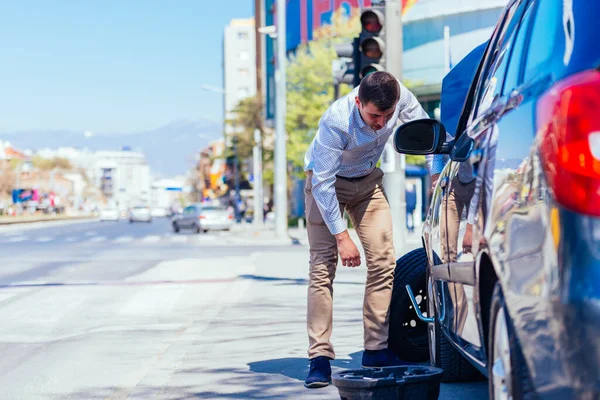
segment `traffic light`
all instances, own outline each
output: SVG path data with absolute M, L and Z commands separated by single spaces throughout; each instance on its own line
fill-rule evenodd
M 359 56 L 359 39 L 355 37 L 352 43 L 337 44 L 333 46 L 339 59 L 334 61 L 333 70 L 334 80 L 336 84 L 344 83 L 356 87 L 360 81 L 358 68 L 360 60 Z
M 372 72 L 384 70 L 383 64 L 385 52 L 384 29 L 384 7 L 372 7 L 362 11 L 360 18 L 361 26 L 361 32 L 358 39 L 359 59 L 359 63 L 358 74 L 360 80 Z

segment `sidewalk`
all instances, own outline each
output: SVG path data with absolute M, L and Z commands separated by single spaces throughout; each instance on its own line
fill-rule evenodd
M 296 227 L 287 229 L 287 237 L 280 238 L 277 235 L 273 226 L 265 225 L 259 228 L 251 224 L 237 224 L 232 230 L 232 234 L 238 238 L 242 238 L 247 242 L 259 245 L 303 245 L 308 246 L 308 237 L 306 228 L 300 228 Z M 413 232 L 407 232 L 407 236 L 405 240 L 405 246 L 401 249 L 396 249 L 397 258 L 413 249 L 421 246 L 421 230 L 416 230 Z M 350 228 L 349 233 L 354 242 L 359 245 L 360 241 L 354 228 Z
M 67 221 L 76 220 L 93 219 L 98 217 L 91 215 L 24 215 L 20 216 L 0 216 L 0 225 L 5 225 L 26 224 L 40 222 L 44 222 Z

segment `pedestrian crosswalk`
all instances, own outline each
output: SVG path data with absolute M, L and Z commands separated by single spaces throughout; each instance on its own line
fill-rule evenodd
M 142 245 L 161 244 L 177 244 L 210 243 L 223 242 L 223 239 L 234 237 L 228 232 L 212 232 L 208 234 L 192 235 L 194 234 L 176 234 L 172 233 L 160 235 L 155 235 L 137 236 L 125 235 L 114 237 L 109 237 L 95 234 L 94 232 L 87 232 L 79 236 L 63 236 L 59 235 L 53 236 L 48 235 L 40 236 L 23 234 L 17 235 L 0 235 L 0 245 L 5 244 L 27 244 L 31 243 L 42 244 L 62 244 L 68 245 L 87 244 L 102 244 L 129 245 L 138 244 Z

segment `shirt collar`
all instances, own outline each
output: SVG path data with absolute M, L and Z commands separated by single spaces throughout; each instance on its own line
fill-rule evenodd
M 353 109 L 354 107 L 354 118 L 357 124 L 360 129 L 364 129 L 367 125 L 366 124 L 362 118 L 360 114 L 358 104 L 357 106 L 355 102 Z

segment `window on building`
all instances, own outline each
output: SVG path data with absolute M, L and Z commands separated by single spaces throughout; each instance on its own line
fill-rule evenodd
M 244 40 L 248 39 L 248 32 L 242 31 L 241 32 L 237 32 L 237 36 L 239 40 Z
M 249 76 L 249 69 L 247 68 L 240 68 L 238 71 L 241 77 L 244 78 L 248 78 Z
M 243 51 L 239 53 L 239 56 L 240 60 L 248 60 L 249 58 L 250 57 L 248 52 L 247 51 Z

